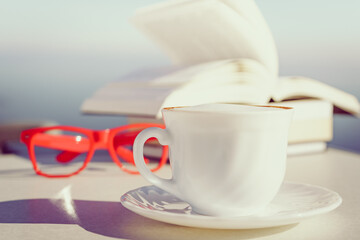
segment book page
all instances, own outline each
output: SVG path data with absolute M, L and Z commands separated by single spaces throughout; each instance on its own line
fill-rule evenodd
M 261 63 L 267 68 L 269 72 L 275 76 L 278 72 L 278 63 L 277 55 L 273 41 L 268 41 L 268 30 L 259 29 L 266 27 L 261 20 L 249 20 L 245 17 L 241 16 L 239 11 L 233 8 L 230 0 L 226 3 L 219 0 L 198 0 L 194 1 L 184 1 L 184 5 L 176 1 L 176 7 L 167 4 L 162 7 L 155 8 L 151 8 L 151 11 L 139 11 L 132 20 L 135 25 L 166 51 L 170 58 L 177 64 L 186 65 L 209 61 L 224 59 L 243 58 L 247 58 L 255 60 Z M 252 0 L 243 0 L 236 4 L 237 8 L 242 8 L 243 12 L 247 12 L 249 17 L 254 12 L 256 8 L 250 8 Z M 242 2 L 248 3 L 241 5 Z M 254 16 L 258 15 L 256 11 Z
M 319 81 L 313 79 L 302 77 L 281 77 L 279 83 L 279 84 L 272 94 L 273 99 L 278 102 L 282 101 L 286 99 L 297 98 L 301 97 L 316 98 L 326 100 L 330 102 L 341 109 L 352 114 L 357 115 L 360 113 L 360 104 L 356 97 L 352 95 L 328 85 Z
M 263 65 L 258 62 L 251 59 L 244 59 L 233 59 L 216 61 L 193 65 L 152 80 L 150 84 L 154 86 L 169 86 L 200 89 L 229 84 L 249 84 L 258 85 L 262 87 L 271 87 L 273 79 L 271 79 L 271 75 Z
M 248 21 L 251 26 L 257 30 L 259 36 L 263 41 L 265 45 L 266 42 L 266 48 L 263 48 L 263 56 L 268 58 L 267 63 L 272 64 L 269 68 L 274 69 L 276 75 L 278 75 L 278 71 L 279 65 L 278 55 L 276 45 L 270 29 L 265 19 L 260 10 L 256 4 L 255 0 L 240 1 L 238 0 L 220 0 L 227 5 L 235 11 L 241 16 Z

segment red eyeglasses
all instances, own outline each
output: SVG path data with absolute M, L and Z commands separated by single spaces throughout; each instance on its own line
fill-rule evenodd
M 132 124 L 111 129 L 99 130 L 92 130 L 83 128 L 68 126 L 58 126 L 35 128 L 26 130 L 21 133 L 21 141 L 27 145 L 29 155 L 34 169 L 37 174 L 47 177 L 69 177 L 75 175 L 84 170 L 92 158 L 96 150 L 104 149 L 108 151 L 113 161 L 124 171 L 131 174 L 138 174 L 133 159 L 132 146 L 137 134 L 145 128 L 152 127 L 166 128 L 162 124 L 142 123 L 140 124 Z M 168 147 L 155 144 L 156 140 L 153 138 L 146 143 L 150 148 L 161 148 L 160 160 L 154 162 L 145 157 L 145 161 L 149 164 L 149 168 L 153 171 L 157 171 L 167 162 L 168 154 Z

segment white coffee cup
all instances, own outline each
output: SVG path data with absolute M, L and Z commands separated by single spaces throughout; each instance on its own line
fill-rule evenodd
M 143 130 L 137 137 L 134 143 L 134 159 L 139 172 L 151 183 L 164 190 L 189 203 L 195 212 L 206 215 L 223 216 L 244 216 L 254 214 L 260 211 L 270 203 L 277 193 L 283 181 L 286 165 L 287 140 L 293 109 L 285 107 L 263 106 L 250 106 L 230 104 L 209 104 L 191 107 L 166 108 L 162 110 L 163 118 L 167 129 L 151 128 Z M 143 144 L 151 137 L 157 138 L 162 145 L 169 145 L 170 150 L 170 163 L 172 170 L 172 179 L 163 179 L 153 174 L 146 166 L 143 155 Z

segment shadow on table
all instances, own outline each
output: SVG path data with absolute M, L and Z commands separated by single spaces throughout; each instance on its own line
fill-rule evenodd
M 297 225 L 290 225 L 281 227 L 247 230 L 223 230 L 205 229 L 177 226 L 148 219 L 133 213 L 125 208 L 118 202 L 112 202 L 90 201 L 66 199 L 25 199 L 23 200 L 0 202 L 0 223 L 43 224 L 76 224 L 88 231 L 110 237 L 132 239 L 187 239 L 196 237 L 196 239 L 228 239 L 236 237 L 236 239 L 246 239 L 276 234 L 290 229 Z

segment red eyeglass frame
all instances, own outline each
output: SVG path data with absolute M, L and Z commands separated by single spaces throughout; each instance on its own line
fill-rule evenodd
M 138 123 L 136 124 L 131 124 L 110 129 L 98 130 L 93 130 L 85 128 L 69 126 L 58 126 L 42 127 L 25 130 L 21 132 L 20 140 L 27 146 L 29 156 L 36 174 L 50 178 L 69 177 L 78 174 L 87 167 L 87 165 L 91 160 L 95 151 L 100 149 L 104 149 L 108 150 L 112 160 L 124 171 L 131 174 L 139 174 L 139 172 L 125 168 L 117 156 L 118 155 L 127 162 L 134 163 L 132 151 L 124 147 L 126 145 L 132 145 L 138 133 L 144 129 L 150 127 L 166 128 L 163 124 L 147 123 Z M 84 144 L 89 144 L 85 151 L 88 152 L 83 164 L 79 169 L 72 173 L 66 174 L 48 174 L 41 171 L 38 166 L 35 155 L 35 141 L 40 141 L 44 145 L 49 147 L 51 144 L 51 138 L 55 137 L 57 138 L 57 142 L 62 141 L 65 147 L 69 140 L 69 136 L 59 135 L 38 135 L 51 130 L 60 130 L 74 132 L 81 134 L 88 138 L 81 140 L 83 144 L 80 144 L 74 148 L 73 143 L 71 146 L 72 150 L 65 151 L 57 156 L 57 161 L 65 163 L 70 161 L 79 154 L 83 153 Z M 154 171 L 153 172 L 158 170 L 167 162 L 168 156 L 168 146 L 162 146 L 163 150 L 158 166 L 150 171 Z M 117 144 L 117 150 L 113 146 L 115 139 Z M 121 131 L 125 131 L 122 135 L 117 135 Z M 128 132 L 125 130 L 133 130 Z

